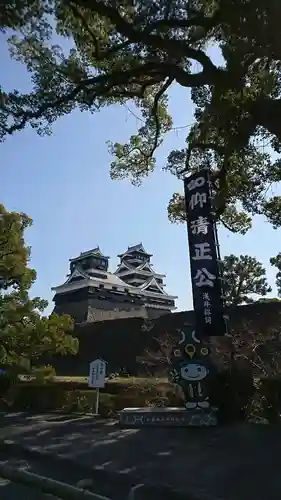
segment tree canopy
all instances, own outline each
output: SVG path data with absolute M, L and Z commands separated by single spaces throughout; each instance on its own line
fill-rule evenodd
M 1 88 L 0 131 L 1 139 L 29 125 L 41 133 L 50 133 L 50 127 L 60 116 L 70 113 L 74 108 L 96 112 L 111 104 L 132 101 L 139 110 L 141 126 L 126 144 L 110 144 L 110 150 L 115 157 L 111 167 L 111 176 L 114 180 L 129 177 L 136 185 L 156 167 L 155 151 L 164 139 L 165 133 L 173 129 L 173 121 L 168 110 L 168 93 L 171 85 L 177 84 L 187 89 L 187 98 L 184 104 L 188 108 L 189 89 L 195 109 L 194 123 L 181 150 L 170 152 L 165 168 L 180 178 L 183 171 L 188 172 L 206 165 L 211 169 L 217 219 L 234 232 L 245 233 L 251 226 L 251 216 L 262 213 L 276 228 L 281 225 L 281 198 L 268 190 L 281 180 L 281 160 L 272 160 L 264 145 L 268 144 L 279 155 L 281 148 L 281 127 L 280 123 L 281 103 L 280 89 L 281 39 L 279 20 L 281 16 L 281 4 L 279 0 L 158 0 L 115 0 L 9 0 L 0 6 L 0 28 L 8 38 L 11 56 L 25 65 L 31 74 L 32 88 L 29 93 L 23 93 L 18 89 L 12 91 Z M 183 219 L 182 195 L 174 194 L 169 205 L 170 220 L 178 221 Z M 210 46 L 217 46 L 224 63 L 220 66 L 215 64 L 207 51 Z
M 42 313 L 49 303 L 37 297 L 29 298 L 29 290 L 36 277 L 36 272 L 28 267 L 30 255 L 30 248 L 25 245 L 24 236 L 25 229 L 32 224 L 32 220 L 25 214 L 5 211 L 4 205 L 0 205 L 0 364 L 8 366 L 16 371 L 28 371 L 37 365 L 40 360 L 55 354 L 76 354 L 78 349 L 78 340 L 71 335 L 73 328 L 73 320 L 68 316 L 59 316 L 55 315 L 43 316 Z
M 27 267 L 30 256 L 30 248 L 24 245 L 24 230 L 32 225 L 32 220 L 25 214 L 20 214 L 13 212 L 7 212 L 4 206 L 0 204 L 0 290 L 6 290 L 10 287 L 18 288 L 23 287 L 23 288 L 31 286 L 32 282 L 35 280 L 36 274 L 34 270 Z
M 273 290 L 270 287 L 267 282 L 265 269 L 262 265 L 256 258 L 246 255 L 235 256 L 235 255 L 224 256 L 222 263 L 222 270 L 224 294 L 226 306 L 236 306 L 245 303 L 249 303 L 254 301 L 252 295 L 259 295 L 264 296 Z
M 277 268 L 276 280 L 276 284 L 278 293 L 278 296 L 281 297 L 281 252 L 276 255 L 276 256 L 271 258 L 270 261 L 271 265 Z

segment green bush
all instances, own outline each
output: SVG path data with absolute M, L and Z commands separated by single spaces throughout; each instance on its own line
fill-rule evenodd
M 160 391 L 166 392 L 171 389 L 171 384 L 162 381 L 158 382 L 158 380 L 154 378 L 138 378 L 130 377 L 130 378 L 112 381 L 109 380 L 106 384 L 104 391 L 111 394 L 119 394 L 124 392 L 134 394 L 137 392 L 142 393 L 147 393 L 156 394 Z
M 9 392 L 13 391 L 13 389 L 18 382 L 18 374 L 15 370 L 8 368 L 5 373 L 1 373 L 0 378 L 0 403 L 1 407 L 5 408 L 6 404 L 6 396 Z
M 50 365 L 44 365 L 42 366 L 33 368 L 31 374 L 33 376 L 34 376 L 36 381 L 42 383 L 50 381 L 55 377 L 56 373 L 54 368 Z
M 64 391 L 58 386 L 52 385 L 44 382 L 38 384 L 31 382 L 29 383 L 22 383 L 15 386 L 7 393 L 6 398 L 8 404 L 17 410 L 26 411 L 47 411 L 62 407 L 64 402 L 65 396 Z
M 280 424 L 281 418 L 281 380 L 280 376 L 275 378 L 266 378 L 260 379 L 257 385 L 257 391 L 260 396 L 261 408 L 261 416 L 265 419 L 271 424 Z
M 234 369 L 221 371 L 212 377 L 210 387 L 211 404 L 218 407 L 218 417 L 220 423 L 249 419 L 254 420 L 266 420 L 270 423 L 280 423 L 281 405 L 281 378 L 256 380 L 253 384 L 253 378 L 249 372 Z M 92 413 L 95 409 L 96 391 L 88 388 L 84 384 L 82 389 L 75 388 L 72 384 L 60 383 L 47 380 L 16 383 L 10 381 L 8 377 L 1 375 L 0 380 L 0 395 L 7 406 L 13 410 L 41 412 L 51 411 Z M 126 407 L 157 406 L 183 406 L 183 401 L 181 393 L 175 385 L 164 383 L 156 384 L 154 380 L 149 383 L 149 378 L 145 383 L 129 380 L 120 384 L 116 382 L 106 385 L 105 389 L 100 392 L 100 399 L 99 412 L 102 417 L 114 416 L 119 411 Z M 114 393 L 109 392 L 113 387 Z
M 69 391 L 65 391 L 64 394 L 63 406 L 57 409 L 67 412 L 91 413 L 95 411 L 96 397 L 96 390 L 87 389 L 82 391 L 77 390 Z M 115 411 L 114 397 L 109 394 L 100 394 L 99 405 L 99 412 L 101 416 L 107 417 Z
M 9 389 L 6 395 L 6 402 L 9 407 L 19 411 L 35 411 L 39 412 L 50 411 L 77 412 L 91 412 L 95 410 L 96 392 L 92 389 L 85 389 L 81 390 L 65 387 L 65 384 L 54 383 L 45 380 L 42 382 L 36 381 L 24 382 L 18 384 Z M 153 386 L 139 389 L 130 385 L 129 390 L 124 390 L 111 394 L 104 392 L 100 392 L 100 401 L 99 410 L 101 415 L 105 417 L 112 415 L 126 407 L 179 405 L 181 401 L 176 390 L 171 385 L 167 388 Z
M 0 397 L 2 398 L 7 392 L 10 388 L 12 384 L 12 381 L 10 377 L 6 374 L 1 374 L 0 377 Z
M 213 375 L 210 385 L 210 393 L 212 405 L 218 408 L 218 419 L 220 423 L 225 423 L 242 420 L 246 420 L 254 393 L 254 387 L 252 374 L 250 372 L 242 370 L 237 370 L 234 366 L 234 368 L 221 371 Z
M 6 393 L 6 402 L 9 407 L 17 410 L 26 411 L 55 411 L 57 410 L 67 412 L 91 412 L 94 407 L 95 401 L 95 391 L 87 389 L 82 391 L 78 390 L 66 390 L 58 384 L 53 384 L 45 381 L 42 383 L 36 383 L 32 382 L 19 384 Z M 104 400 L 108 400 L 107 395 L 101 395 L 101 407 Z

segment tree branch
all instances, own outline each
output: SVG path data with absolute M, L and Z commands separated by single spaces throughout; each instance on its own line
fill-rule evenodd
M 141 31 L 137 30 L 133 24 L 125 20 L 118 11 L 118 10 L 110 5 L 106 5 L 99 0 L 78 0 L 75 2 L 109 19 L 116 28 L 118 32 L 129 39 L 132 43 L 141 43 L 150 46 L 150 47 L 166 51 L 168 55 L 176 58 L 180 57 L 194 59 L 202 65 L 203 69 L 203 73 L 208 73 L 208 83 L 211 84 L 219 80 L 225 79 L 227 74 L 226 71 L 216 67 L 208 56 L 201 49 L 194 49 L 185 41 L 156 35 L 148 34 L 145 29 Z
M 209 142 L 205 143 L 201 142 L 196 142 L 196 141 L 193 143 L 191 143 L 191 149 L 199 149 L 203 151 L 210 149 L 211 149 L 219 153 L 223 153 L 225 149 L 223 146 L 219 146 L 219 145 L 213 142 Z
M 58 108 L 62 105 L 67 103 L 74 99 L 80 92 L 86 88 L 87 84 L 90 84 L 91 79 L 83 81 L 73 89 L 63 96 L 51 102 L 47 102 L 40 106 L 37 110 L 31 111 L 22 111 L 21 116 L 22 114 L 22 119 L 20 122 L 5 128 L 5 132 L 10 135 L 17 131 L 22 130 L 28 122 L 34 119 L 38 119 L 43 116 L 44 113 L 49 110 Z
M 74 2 L 70 2 L 70 7 L 75 15 L 81 20 L 82 25 L 85 29 L 90 35 L 93 41 L 95 47 L 96 57 L 98 61 L 104 60 L 109 58 L 124 48 L 130 45 L 132 43 L 128 40 L 120 44 L 116 44 L 111 48 L 105 51 L 101 51 L 100 48 L 99 41 L 93 31 L 88 24 L 86 19 L 80 10 L 75 4 Z
M 156 94 L 154 100 L 154 102 L 151 113 L 154 118 L 155 122 L 156 131 L 155 132 L 154 144 L 151 151 L 149 156 L 152 157 L 154 153 L 158 146 L 158 142 L 161 130 L 161 125 L 158 114 L 158 107 L 159 101 L 161 97 L 170 86 L 171 85 L 173 81 L 173 77 L 168 77 L 167 81 L 164 84 Z
M 228 230 L 233 233 L 239 233 L 239 230 L 234 229 L 230 227 L 227 223 L 220 218 L 218 218 L 218 222 L 219 222 Z
M 5 128 L 5 132 L 10 135 L 17 131 L 22 130 L 29 121 L 40 118 L 49 110 L 59 108 L 65 104 L 75 100 L 79 93 L 85 90 L 90 90 L 91 87 L 98 86 L 91 91 L 93 92 L 92 101 L 99 96 L 106 96 L 109 90 L 121 85 L 129 85 L 134 83 L 133 78 L 149 77 L 153 78 L 153 84 L 158 83 L 163 79 L 168 77 L 170 81 L 174 79 L 179 83 L 188 87 L 193 86 L 202 85 L 204 81 L 204 77 L 203 73 L 192 75 L 172 64 L 159 63 L 153 62 L 148 62 L 126 71 L 116 70 L 109 74 L 104 74 L 82 80 L 80 83 L 60 97 L 55 100 L 45 102 L 36 110 L 30 110 L 22 111 L 18 118 L 22 117 L 21 121 Z M 124 90 L 124 97 L 142 97 L 145 89 L 150 83 L 145 81 L 142 85 L 138 79 L 135 83 L 141 85 L 139 90 L 133 91 L 128 94 L 128 90 Z M 123 94 L 122 89 L 115 92 L 116 97 L 122 98 Z
M 219 21 L 218 12 L 217 12 L 211 17 L 207 17 L 199 13 L 192 16 L 188 19 L 181 19 L 177 18 L 163 19 L 156 21 L 148 25 L 143 31 L 144 33 L 153 31 L 154 30 L 164 28 L 187 28 L 197 26 L 203 27 L 207 30 L 211 29 L 215 27 Z
M 99 85 L 95 92 L 93 91 L 93 99 L 100 95 L 106 95 L 106 92 L 112 88 L 112 87 L 124 84 L 130 84 L 129 78 L 145 75 L 155 67 L 149 63 L 127 71 L 115 71 L 108 75 L 105 74 L 83 80 L 78 85 L 62 96 L 53 101 L 48 101 L 43 104 L 35 111 L 22 111 L 22 120 L 18 123 L 6 128 L 6 133 L 11 134 L 16 131 L 24 128 L 28 121 L 42 117 L 45 112 L 49 110 L 58 108 L 63 105 L 75 99 L 79 93 L 91 86 Z M 140 94 L 136 91 L 130 95 L 130 97 Z M 122 92 L 118 92 L 118 96 L 122 97 Z M 146 82 L 142 87 L 142 89 L 146 87 Z
M 95 55 L 98 60 L 101 60 L 101 56 L 99 42 L 95 34 L 90 27 L 87 22 L 86 19 L 80 10 L 73 2 L 70 2 L 70 7 L 74 14 L 76 16 L 79 18 L 84 28 L 92 38 L 95 48 Z

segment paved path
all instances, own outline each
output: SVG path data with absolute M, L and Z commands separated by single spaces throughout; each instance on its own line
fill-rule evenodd
M 241 425 L 233 427 L 206 429 L 121 429 L 112 421 L 95 420 L 89 417 L 74 420 L 66 417 L 46 416 L 30 417 L 15 414 L 0 417 L 0 439 L 7 439 L 38 450 L 55 454 L 67 459 L 75 460 L 81 464 L 72 470 L 67 466 L 68 473 L 72 476 L 75 469 L 79 477 L 76 481 L 90 476 L 94 478 L 95 486 L 100 494 L 111 495 L 114 500 L 124 499 L 125 489 L 137 483 L 146 481 L 176 488 L 187 493 L 195 491 L 198 498 L 218 500 L 248 500 L 252 498 L 256 500 L 280 500 L 281 496 L 280 458 L 281 452 L 281 429 L 268 426 Z M 93 469 L 93 475 L 84 472 L 83 465 Z M 55 465 L 51 474 L 62 474 Z M 116 488 L 116 478 L 120 478 L 120 489 Z M 63 478 L 51 476 L 58 479 Z

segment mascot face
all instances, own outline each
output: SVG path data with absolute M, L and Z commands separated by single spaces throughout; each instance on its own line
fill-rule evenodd
M 193 381 L 199 381 L 203 379 L 207 376 L 208 372 L 208 369 L 204 365 L 197 362 L 182 365 L 180 370 L 180 374 L 182 379 L 185 380 L 192 382 Z

